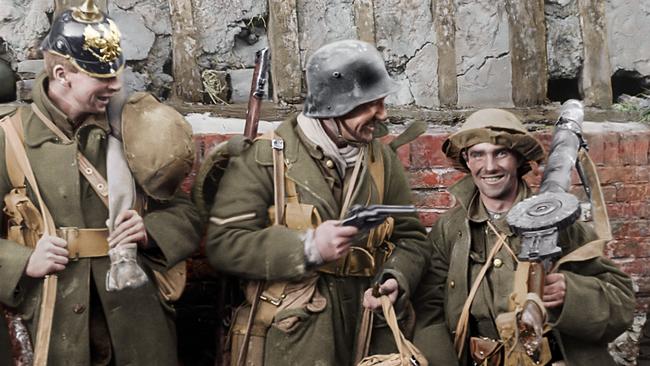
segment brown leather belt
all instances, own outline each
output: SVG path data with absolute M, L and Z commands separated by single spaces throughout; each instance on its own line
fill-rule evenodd
M 109 246 L 107 241 L 108 233 L 108 229 L 84 229 L 73 227 L 62 227 L 57 230 L 57 235 L 67 241 L 67 248 L 69 252 L 69 258 L 74 259 L 94 257 L 103 257 L 108 255 Z

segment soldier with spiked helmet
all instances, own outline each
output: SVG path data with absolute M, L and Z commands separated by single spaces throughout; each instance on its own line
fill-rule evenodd
M 43 41 L 45 72 L 35 80 L 31 105 L 19 108 L 0 124 L 0 190 L 10 221 L 6 239 L 0 239 L 0 303 L 16 312 L 25 322 L 35 344 L 36 365 L 177 365 L 175 330 L 172 311 L 160 294 L 153 270 L 162 272 L 180 262 L 195 250 L 198 244 L 199 216 L 189 199 L 177 191 L 180 180 L 190 169 L 193 157 L 191 130 L 178 113 L 143 92 L 126 97 L 120 93 L 123 86 L 121 76 L 125 64 L 120 31 L 114 21 L 88 0 L 83 5 L 66 10 L 54 19 L 51 30 Z M 121 267 L 113 268 L 111 262 L 119 262 Z

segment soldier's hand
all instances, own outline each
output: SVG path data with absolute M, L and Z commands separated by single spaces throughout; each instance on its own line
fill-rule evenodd
M 53 236 L 43 235 L 38 241 L 34 250 L 27 263 L 25 270 L 25 275 L 35 278 L 41 278 L 49 274 L 62 271 L 68 263 L 68 250 L 66 249 L 67 243 L 64 239 Z
M 566 282 L 564 274 L 560 273 L 549 273 L 545 278 L 545 283 L 543 297 L 543 303 L 546 308 L 554 308 L 559 307 L 563 305 L 566 293 Z
M 393 278 L 389 278 L 379 286 L 379 295 L 387 295 L 393 305 L 397 299 L 399 286 L 397 281 Z M 375 310 L 381 308 L 381 302 L 379 298 L 375 296 L 373 287 L 364 292 L 363 302 L 363 306 L 371 310 Z
M 334 220 L 328 220 L 319 225 L 314 232 L 314 242 L 324 262 L 329 262 L 337 260 L 347 254 L 352 243 L 352 240 L 359 232 L 357 228 L 353 226 L 340 226 L 340 221 Z
M 117 246 L 136 243 L 142 248 L 146 248 L 148 240 L 143 218 L 134 210 L 128 210 L 120 213 L 116 218 L 114 226 L 116 227 L 108 238 L 109 247 L 113 248 Z

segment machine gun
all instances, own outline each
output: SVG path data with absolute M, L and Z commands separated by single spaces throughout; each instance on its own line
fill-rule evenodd
M 569 100 L 562 105 L 560 116 L 556 124 L 550 151 L 540 189 L 538 194 L 522 201 L 513 207 L 507 215 L 507 221 L 515 233 L 521 237 L 521 250 L 518 256 L 520 261 L 529 262 L 527 285 L 528 292 L 537 294 L 540 299 L 543 294 L 546 273 L 550 270 L 553 261 L 561 255 L 562 251 L 558 244 L 558 232 L 574 223 L 580 215 L 580 204 L 577 198 L 568 192 L 571 181 L 571 171 L 575 165 L 580 174 L 588 197 L 591 198 L 591 191 L 578 158 L 579 150 L 588 148 L 582 136 L 582 124 L 584 115 L 582 103 L 576 100 Z M 544 309 L 534 302 L 526 301 L 517 321 L 519 332 L 519 339 L 529 357 L 539 363 L 540 349 L 544 324 Z
M 355 226 L 361 231 L 367 231 L 381 224 L 390 216 L 394 214 L 403 214 L 416 212 L 415 206 L 411 205 L 369 205 L 371 206 L 354 205 L 349 210 L 344 220 L 342 221 L 341 226 Z

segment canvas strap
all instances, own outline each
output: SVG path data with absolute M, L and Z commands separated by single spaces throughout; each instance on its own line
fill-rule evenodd
M 20 112 L 18 112 L 8 119 L 14 122 L 8 123 L 6 119 L 1 125 L 5 133 L 5 142 L 7 150 L 13 150 L 11 154 L 15 157 L 15 161 L 22 172 L 22 176 L 26 178 L 32 188 L 40 206 L 44 225 L 44 233 L 48 235 L 56 235 L 55 225 L 51 213 L 43 201 L 37 182 L 30 164 L 23 144 L 22 123 L 20 119 Z M 45 276 L 44 280 L 42 297 L 35 343 L 35 347 L 34 366 L 46 366 L 50 341 L 58 278 L 55 274 Z
M 77 151 L 78 169 L 87 180 L 92 188 L 97 194 L 108 208 L 108 186 L 105 179 L 85 156 L 79 151 Z M 31 107 L 34 112 L 45 125 L 63 142 L 67 144 L 72 143 L 72 140 L 65 135 L 49 118 L 45 116 L 35 103 L 31 103 Z
M 488 219 L 487 223 L 489 227 L 497 237 L 497 241 L 489 253 L 484 264 L 481 268 L 476 278 L 473 283 L 468 296 L 463 306 L 461 314 L 455 330 L 454 345 L 457 352 L 457 356 L 460 358 L 462 354 L 467 334 L 470 310 L 474 298 L 487 271 L 492 264 L 492 260 L 502 247 L 506 247 L 515 260 L 517 260 L 516 256 L 506 243 L 507 238 L 499 233 L 492 223 Z

